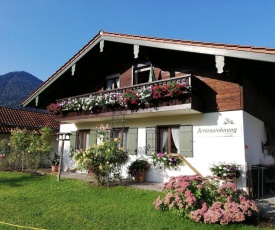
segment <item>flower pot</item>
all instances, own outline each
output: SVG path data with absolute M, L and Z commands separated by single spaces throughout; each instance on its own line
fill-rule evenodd
M 135 177 L 135 182 L 144 182 L 145 172 L 143 171 L 139 171 Z
M 59 166 L 60 165 L 52 165 L 52 172 L 58 172 Z

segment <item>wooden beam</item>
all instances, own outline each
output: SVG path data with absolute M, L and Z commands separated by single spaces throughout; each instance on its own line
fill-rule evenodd
M 186 158 L 180 155 L 178 155 L 179 158 L 187 164 L 185 165 L 187 165 L 199 176 L 203 177 L 201 173 L 194 167 L 193 166 L 192 164 L 188 162 Z

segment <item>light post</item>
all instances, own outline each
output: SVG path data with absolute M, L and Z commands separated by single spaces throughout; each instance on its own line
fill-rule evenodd
M 70 141 L 70 139 L 71 133 L 62 132 L 58 132 L 60 133 L 57 133 L 57 139 L 58 141 L 62 141 L 61 149 L 61 153 L 60 158 L 59 167 L 57 181 L 60 181 L 61 171 L 62 163 L 63 159 L 64 143 L 66 141 Z

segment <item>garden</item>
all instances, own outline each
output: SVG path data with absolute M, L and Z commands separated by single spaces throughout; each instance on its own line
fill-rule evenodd
M 59 182 L 56 181 L 56 177 L 52 175 L 36 175 L 28 173 L 16 172 L 0 172 L 0 200 L 1 204 L 0 215 L 0 229 L 12 230 L 21 228 L 26 229 L 88 229 L 176 229 L 241 229 L 245 230 L 252 229 L 256 229 L 259 227 L 246 223 L 239 223 L 229 224 L 225 226 L 218 224 L 203 224 L 192 221 L 188 219 L 181 219 L 178 213 L 163 211 L 157 211 L 153 205 L 153 203 L 158 196 L 164 197 L 166 193 L 139 189 L 126 186 L 105 187 L 97 186 L 93 186 L 87 181 L 72 179 L 63 179 Z
M 163 191 L 159 192 L 140 190 L 118 184 L 114 185 L 114 181 L 121 180 L 121 166 L 129 161 L 128 156 L 119 145 L 119 138 L 108 138 L 106 129 L 102 126 L 98 131 L 101 142 L 84 150 L 72 149 L 72 156 L 77 161 L 79 168 L 90 172 L 92 177 L 96 183 L 91 183 L 78 180 L 67 179 L 57 182 L 55 177 L 51 175 L 42 175 L 35 173 L 41 165 L 41 160 L 49 156 L 52 134 L 48 129 L 42 129 L 39 135 L 33 133 L 29 134 L 24 130 L 14 130 L 9 141 L 1 141 L 0 146 L 1 163 L 0 182 L 0 197 L 2 208 L 0 212 L 0 226 L 4 225 L 6 229 L 16 229 L 16 226 L 31 226 L 40 229 L 130 229 L 220 229 L 226 226 L 231 229 L 251 229 L 256 222 L 259 210 L 255 202 L 249 198 L 245 191 L 236 188 L 234 183 L 224 180 L 224 183 L 220 183 L 220 179 L 224 179 L 235 171 L 235 176 L 240 172 L 236 165 L 221 163 L 211 167 L 214 176 L 203 178 L 195 175 L 174 177 L 164 184 Z M 138 177 L 154 165 L 166 167 L 172 167 L 181 163 L 172 156 L 158 153 L 154 156 L 152 166 L 147 160 L 138 159 L 128 164 L 128 171 L 130 178 Z

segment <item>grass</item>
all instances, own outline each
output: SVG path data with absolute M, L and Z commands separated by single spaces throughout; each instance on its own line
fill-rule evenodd
M 0 229 L 32 229 L 20 227 L 25 226 L 39 229 L 60 230 L 73 230 L 98 229 L 102 230 L 107 229 L 121 229 L 125 230 L 129 229 L 133 230 L 154 229 L 166 230 L 171 229 L 209 229 L 213 230 L 218 229 L 256 229 L 256 227 L 239 224 L 234 224 L 226 226 L 202 224 L 191 222 L 186 220 L 181 221 L 179 217 L 170 212 L 163 212 L 155 210 L 152 204 L 161 192 L 142 190 L 124 186 L 105 188 L 90 186 L 89 182 L 73 179 L 62 179 L 59 183 L 53 175 L 39 176 L 14 172 L 0 172 Z

